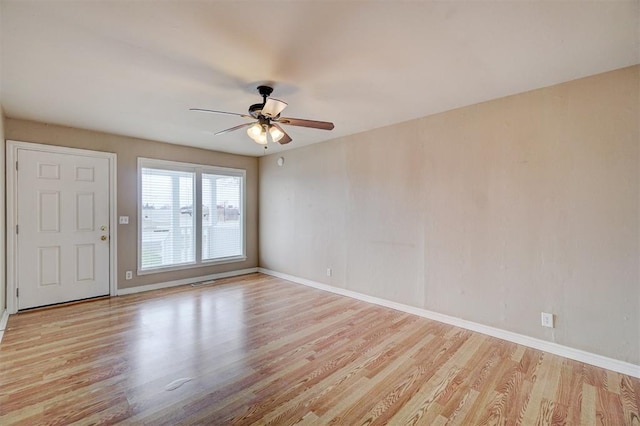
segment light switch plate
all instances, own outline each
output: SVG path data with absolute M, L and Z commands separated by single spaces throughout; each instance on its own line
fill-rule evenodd
M 120 216 L 119 219 L 119 224 L 128 224 L 129 222 L 129 217 L 127 216 Z

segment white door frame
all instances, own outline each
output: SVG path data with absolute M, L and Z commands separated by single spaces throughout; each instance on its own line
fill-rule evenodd
M 17 174 L 16 165 L 19 149 L 64 154 L 88 156 L 109 159 L 109 227 L 110 231 L 109 262 L 109 292 L 111 296 L 116 296 L 117 276 L 117 198 L 117 157 L 115 153 L 111 153 L 26 142 L 7 140 L 6 145 L 6 189 L 7 259 L 7 312 L 12 315 L 18 311 L 17 289 L 18 275 L 17 237 L 16 226 L 18 222 L 17 211 Z

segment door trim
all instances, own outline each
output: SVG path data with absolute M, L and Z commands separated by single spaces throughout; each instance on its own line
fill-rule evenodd
M 19 149 L 62 154 L 78 155 L 108 159 L 109 165 L 109 221 L 110 235 L 109 258 L 109 296 L 116 296 L 117 279 L 117 157 L 115 153 L 104 152 L 19 141 L 6 140 L 6 189 L 7 259 L 7 295 L 6 300 L 8 314 L 15 314 L 18 310 L 18 302 L 16 293 L 18 277 L 17 235 L 16 231 L 17 217 L 17 171 L 15 166 Z

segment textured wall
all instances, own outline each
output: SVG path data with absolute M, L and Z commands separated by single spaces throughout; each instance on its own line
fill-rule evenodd
M 260 263 L 262 267 L 550 341 L 640 365 L 639 194 L 639 67 L 635 66 L 468 107 L 260 159 Z M 540 311 L 555 313 L 557 324 L 554 330 L 540 327 Z M 275 165 L 278 156 L 286 158 L 283 168 Z M 333 268 L 333 277 L 326 277 L 327 267 Z
M 7 139 L 21 141 L 64 146 L 117 153 L 117 201 L 118 215 L 129 215 L 129 225 L 118 225 L 117 247 L 118 275 L 118 285 L 120 289 L 254 267 L 258 266 L 258 232 L 257 228 L 258 186 L 258 163 L 256 158 L 223 153 L 107 134 L 22 120 L 7 119 L 5 133 Z M 137 267 L 137 157 L 152 158 L 246 169 L 246 261 L 192 269 L 137 276 L 135 274 Z M 135 271 L 133 280 L 125 281 L 124 277 L 127 270 Z

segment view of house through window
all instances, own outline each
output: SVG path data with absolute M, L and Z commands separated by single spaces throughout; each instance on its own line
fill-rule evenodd
M 139 271 L 182 267 L 215 261 L 235 260 L 244 257 L 244 234 L 242 214 L 244 181 L 244 171 L 207 166 L 192 165 L 147 159 L 139 159 L 140 188 Z

